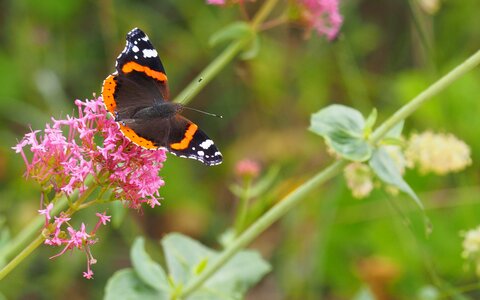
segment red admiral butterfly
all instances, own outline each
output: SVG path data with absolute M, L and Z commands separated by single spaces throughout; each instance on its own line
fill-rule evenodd
M 179 114 L 184 106 L 176 103 L 168 102 L 169 94 L 165 71 L 157 52 L 144 32 L 138 28 L 134 28 L 126 35 L 126 47 L 117 58 L 116 65 L 116 71 L 104 80 L 102 90 L 103 100 L 106 108 L 113 116 L 124 136 L 137 145 L 147 149 L 154 149 L 163 148 L 175 155 L 181 157 L 195 159 L 209 166 L 220 164 L 222 160 L 222 156 L 212 140 L 192 122 Z

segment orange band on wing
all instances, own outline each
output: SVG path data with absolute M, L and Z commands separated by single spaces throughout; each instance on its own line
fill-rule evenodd
M 115 76 L 111 75 L 110 75 L 104 80 L 102 90 L 102 97 L 106 108 L 113 116 L 116 106 L 116 102 L 114 98 L 115 88 L 116 90 L 116 85 Z
M 160 81 L 167 81 L 167 77 L 165 73 L 153 70 L 146 66 L 143 66 L 137 63 L 132 61 L 127 63 L 123 65 L 122 70 L 125 73 L 129 73 L 133 71 L 143 72 L 144 73 L 148 76 L 152 78 L 156 79 Z
M 146 139 L 141 137 L 134 132 L 133 130 L 128 127 L 121 124 L 118 125 L 120 125 L 120 129 L 124 136 L 132 142 L 137 145 L 144 148 L 149 149 L 157 149 L 158 147 L 152 142 Z
M 184 137 L 180 142 L 176 143 L 170 144 L 170 147 L 175 150 L 182 150 L 187 148 L 194 135 L 198 128 L 198 127 L 196 124 L 192 123 L 191 122 L 186 132 L 185 133 Z

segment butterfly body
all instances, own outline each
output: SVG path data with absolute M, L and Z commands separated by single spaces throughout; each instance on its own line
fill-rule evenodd
M 195 124 L 181 115 L 182 105 L 175 103 L 169 102 L 169 93 L 166 73 L 157 52 L 144 32 L 136 28 L 127 34 L 125 48 L 117 58 L 116 71 L 105 79 L 102 91 L 103 99 L 106 108 L 112 115 L 119 126 L 122 133 L 132 142 L 142 147 L 153 150 L 162 148 L 177 156 L 194 159 L 208 165 L 216 165 L 222 163 L 222 155 L 211 139 Z

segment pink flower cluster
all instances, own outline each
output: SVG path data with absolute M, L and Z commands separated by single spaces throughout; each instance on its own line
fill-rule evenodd
M 76 248 L 86 253 L 87 259 L 87 271 L 82 273 L 84 278 L 92 279 L 94 274 L 91 268 L 91 265 L 97 263 L 90 250 L 90 245 L 94 244 L 98 241 L 95 237 L 96 232 L 101 224 L 105 225 L 109 222 L 111 217 L 104 212 L 103 214 L 97 213 L 96 215 L 99 219 L 93 230 L 88 234 L 86 231 L 86 227 L 84 223 L 81 223 L 80 230 L 76 230 L 67 223 L 71 218 L 61 212 L 60 217 L 54 217 L 55 220 L 51 226 L 46 226 L 48 234 L 47 238 L 45 240 L 45 244 L 53 246 L 64 246 L 63 250 L 59 253 L 49 258 L 52 259 L 62 255 L 68 250 L 72 250 Z M 51 219 L 50 213 L 53 208 L 53 204 L 51 203 L 44 209 L 39 211 L 40 214 L 45 215 L 46 223 L 47 225 Z M 68 238 L 66 233 L 61 228 L 63 224 L 67 224 Z
M 214 5 L 223 5 L 225 4 L 225 0 L 207 0 L 207 4 Z
M 102 192 L 109 188 L 117 199 L 123 200 L 128 207 L 139 209 L 144 202 L 153 207 L 160 204 L 158 189 L 165 184 L 158 174 L 166 158 L 165 150 L 149 150 L 141 148 L 130 142 L 122 135 L 115 121 L 107 117 L 107 113 L 101 97 L 93 100 L 75 101 L 78 111 L 78 117 L 67 116 L 64 120 L 52 120 L 52 124 L 47 124 L 43 133 L 38 130 L 28 133 L 13 149 L 23 157 L 26 165 L 26 175 L 40 183 L 44 192 L 54 191 L 56 195 L 72 196 L 76 190 L 88 200 L 89 193 L 85 193 L 90 188 L 99 188 Z M 68 222 L 71 216 L 63 212 L 54 217 L 54 222 L 50 214 L 54 203 L 50 203 L 38 212 L 45 216 L 45 228 L 43 232 L 45 244 L 58 247 L 63 245 L 63 250 L 52 258 L 58 257 L 68 250 L 76 248 L 87 253 L 87 271 L 82 275 L 88 279 L 93 278 L 92 264 L 97 263 L 90 251 L 90 246 L 96 243 L 95 234 L 101 224 L 106 225 L 111 217 L 97 213 L 99 220 L 91 232 L 87 234 L 85 224 L 81 223 L 80 230 L 75 230 Z M 63 225 L 67 225 L 66 231 L 61 229 Z M 42 193 L 42 206 L 44 193 Z M 91 200 L 90 204 L 97 200 Z
M 164 185 L 164 181 L 157 175 L 167 157 L 164 149 L 154 151 L 141 148 L 128 141 L 121 133 L 115 121 L 108 117 L 101 97 L 94 100 L 81 101 L 76 99 L 75 104 L 78 108 L 78 117 L 67 116 L 65 120 L 56 120 L 52 118 L 52 124 L 47 124 L 43 134 L 37 130 L 27 134 L 13 149 L 22 155 L 27 168 L 26 176 L 32 178 L 40 183 L 45 190 L 52 189 L 57 193 L 64 193 L 69 196 L 77 189 L 82 193 L 88 188 L 85 184 L 88 177 L 92 177 L 98 184 L 110 186 L 117 199 L 124 200 L 131 208 L 140 208 L 142 203 L 146 203 L 153 207 L 158 204 L 159 188 Z M 32 154 L 29 160 L 25 149 L 29 149 Z
M 301 9 L 302 17 L 306 22 L 308 27 L 317 31 L 320 36 L 324 35 L 330 40 L 335 39 L 343 22 L 343 19 L 339 12 L 339 0 L 297 0 Z
M 336 38 L 343 22 L 343 19 L 339 12 L 339 0 L 295 0 L 290 2 L 292 2 L 294 7 L 298 9 L 300 13 L 299 16 L 302 22 L 306 24 L 306 27 L 310 30 L 315 30 L 319 36 L 326 36 L 330 41 Z M 225 0 L 206 0 L 207 4 L 212 5 L 223 6 L 229 3 L 242 3 L 244 0 L 233 0 L 229 2 Z

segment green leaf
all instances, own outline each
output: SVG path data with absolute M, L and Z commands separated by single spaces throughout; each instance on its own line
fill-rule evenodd
M 429 285 L 422 287 L 418 293 L 417 298 L 417 299 L 422 300 L 436 300 L 440 299 L 441 292 L 440 294 L 440 292 L 436 287 Z
M 254 32 L 249 24 L 245 22 L 235 22 L 218 31 L 211 36 L 209 40 L 209 44 L 213 47 L 219 44 L 233 40 L 238 40 L 246 38 L 254 37 Z
M 247 290 L 264 276 L 270 270 L 270 266 L 261 258 L 259 254 L 253 251 L 242 251 L 233 257 L 198 290 L 191 296 L 187 299 L 241 299 Z M 218 253 L 204 246 L 198 242 L 188 237 L 178 234 L 169 234 L 162 240 L 165 256 L 170 274 L 175 282 L 184 285 L 198 275 L 196 271 L 205 267 L 199 268 L 206 260 L 210 263 L 216 259 Z
M 259 36 L 255 34 L 252 38 L 252 39 L 249 43 L 249 44 L 244 51 L 240 54 L 240 58 L 244 60 L 247 60 L 255 58 L 258 54 L 260 50 L 260 40 Z
M 371 157 L 373 149 L 371 145 L 364 139 L 365 120 L 359 111 L 346 106 L 334 104 L 327 107 L 311 115 L 311 124 L 309 129 L 313 132 L 324 137 L 329 146 L 344 158 L 354 161 L 363 161 L 367 160 Z
M 129 300 L 158 300 L 169 299 L 168 294 L 164 292 L 153 289 L 144 283 L 133 269 L 124 269 L 116 272 L 108 281 L 105 290 L 104 300 L 128 299 Z
M 377 110 L 374 108 L 368 117 L 365 123 L 364 132 L 364 137 L 368 137 L 371 134 L 373 127 L 375 124 L 377 117 Z
M 365 286 L 363 286 L 357 293 L 353 298 L 353 300 L 374 300 L 376 299 L 369 287 Z
M 169 292 L 170 288 L 167 277 L 162 267 L 151 259 L 151 258 L 146 252 L 144 248 L 144 238 L 140 237 L 135 240 L 131 250 L 131 258 L 133 267 L 135 271 L 138 276 L 144 283 L 150 287 L 159 291 Z
M 391 129 L 386 133 L 385 137 L 388 138 L 400 138 L 403 130 L 404 124 L 404 120 L 403 120 L 399 122 Z
M 410 196 L 415 202 L 422 211 L 424 210 L 423 204 L 418 197 L 411 187 L 405 182 L 393 160 L 389 155 L 383 148 L 379 148 L 373 152 L 372 158 L 370 159 L 369 164 L 372 169 L 379 178 L 384 182 L 388 184 L 392 185 L 396 187 Z

